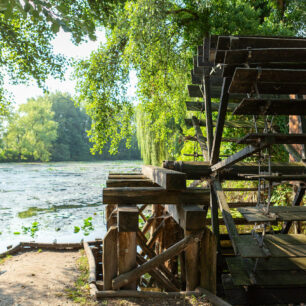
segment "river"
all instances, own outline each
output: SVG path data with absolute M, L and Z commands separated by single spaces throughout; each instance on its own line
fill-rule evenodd
M 142 161 L 106 161 L 104 162 L 65 162 L 43 163 L 0 163 L 0 252 L 5 251 L 8 245 L 15 245 L 21 241 L 54 242 L 78 242 L 82 240 L 93 240 L 97 238 L 102 238 L 105 232 L 104 208 L 102 204 L 102 190 L 106 183 L 108 172 L 131 172 L 140 171 Z

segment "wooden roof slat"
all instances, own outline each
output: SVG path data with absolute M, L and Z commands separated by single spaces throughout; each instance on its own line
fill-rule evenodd
M 272 49 L 268 49 L 259 49 L 237 50 L 230 50 L 226 51 L 224 60 L 224 64 L 231 64 L 231 65 L 235 64 L 248 63 L 256 63 L 261 64 L 259 63 L 276 62 L 285 62 L 285 63 L 289 62 L 294 63 L 298 62 L 305 63 L 306 59 L 306 48 L 297 49 L 295 48 L 290 49 L 286 48 Z
M 267 69 L 245 68 L 236 68 L 229 90 L 229 93 L 250 93 L 255 92 L 254 84 L 256 83 L 259 93 L 268 94 L 301 94 L 306 93 L 306 70 L 276 69 Z
M 271 141 L 272 144 L 305 144 L 306 142 L 306 134 L 266 134 L 254 133 L 250 133 L 245 136 L 236 142 L 239 144 L 250 144 L 259 143 L 263 141 Z
M 203 112 L 205 109 L 205 105 L 203 102 L 199 102 L 187 101 L 184 103 L 186 103 L 187 111 L 199 111 Z M 218 103 L 212 102 L 211 105 L 212 111 L 219 111 L 219 108 L 220 104 Z M 233 103 L 229 103 L 227 109 L 228 112 L 232 112 L 237 106 L 237 104 Z
M 291 99 L 266 99 L 244 98 L 238 106 L 234 109 L 233 114 L 238 115 L 306 115 L 306 99 L 295 100 Z

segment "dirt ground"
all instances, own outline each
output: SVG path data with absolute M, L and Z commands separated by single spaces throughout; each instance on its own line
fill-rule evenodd
M 78 258 L 81 256 L 80 252 L 59 252 L 45 251 L 39 252 L 33 251 L 17 255 L 5 260 L 0 266 L 0 306 L 15 305 L 13 306 L 44 305 L 60 306 L 65 305 L 81 305 L 68 298 L 68 291 L 74 289 L 81 273 L 78 268 L 77 263 Z M 81 303 L 83 305 L 126 305 L 130 306 L 143 305 L 209 305 L 204 298 L 198 299 L 191 297 L 184 299 L 148 299 L 144 300 L 135 298 L 133 299 L 110 299 L 97 302 L 90 299 L 87 294 Z

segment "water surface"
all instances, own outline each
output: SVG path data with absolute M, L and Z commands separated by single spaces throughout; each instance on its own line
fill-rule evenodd
M 82 239 L 90 240 L 103 237 L 105 230 L 104 209 L 102 205 L 102 189 L 105 185 L 108 172 L 129 172 L 140 171 L 141 161 L 118 161 L 108 162 L 82 162 L 48 163 L 6 163 L 0 164 L 0 252 L 5 251 L 8 245 L 14 245 L 21 241 L 53 242 L 78 242 Z M 31 228 L 33 228 L 33 222 L 37 222 L 38 231 L 34 232 L 35 236 L 31 238 Z M 84 219 L 88 219 L 92 224 L 94 229 L 84 226 Z M 78 228 L 80 232 L 74 233 Z

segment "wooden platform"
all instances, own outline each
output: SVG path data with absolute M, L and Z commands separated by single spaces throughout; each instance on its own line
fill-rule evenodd
M 240 207 L 236 209 L 242 214 L 244 218 L 250 222 L 264 222 L 287 221 L 306 221 L 306 206 L 299 206 L 293 207 L 285 206 L 279 206 L 275 207 L 271 206 L 269 210 L 273 215 L 268 215 L 270 216 L 265 215 L 262 209 L 255 207 Z

